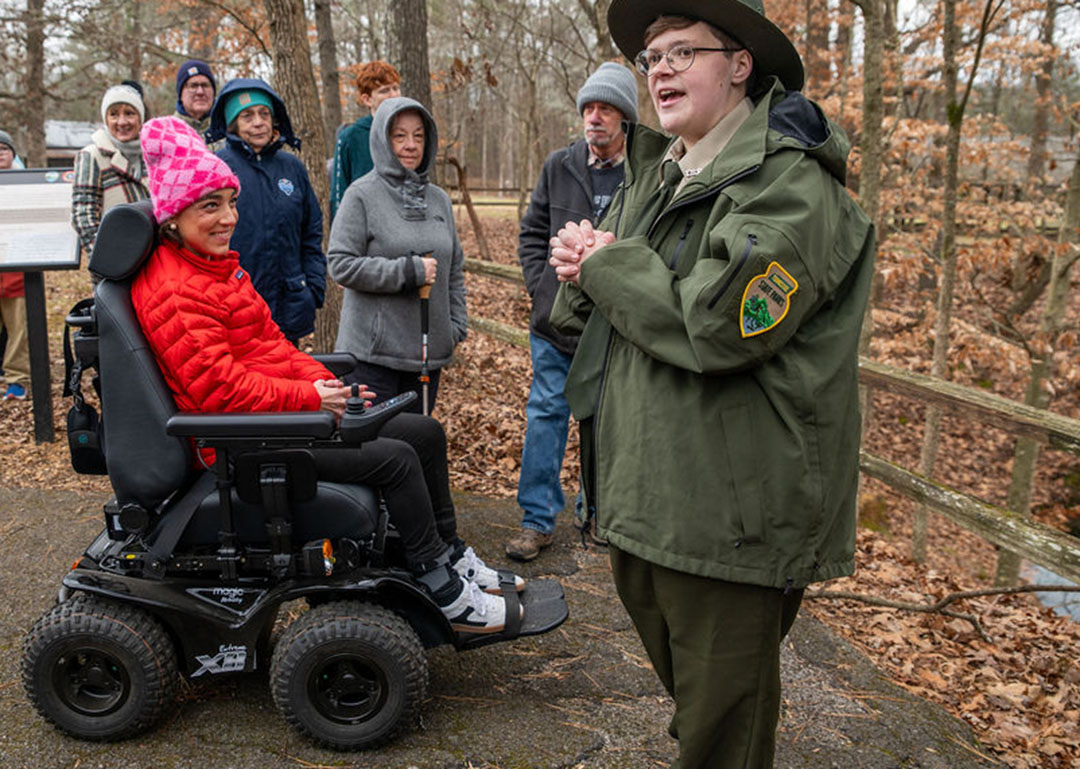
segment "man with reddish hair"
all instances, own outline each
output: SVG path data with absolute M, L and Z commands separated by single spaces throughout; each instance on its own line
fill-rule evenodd
M 352 182 L 372 170 L 373 166 L 369 144 L 370 133 L 374 112 L 384 100 L 401 95 L 400 87 L 401 77 L 395 67 L 385 61 L 377 60 L 362 65 L 357 72 L 356 83 L 359 93 L 358 100 L 369 112 L 339 133 L 334 155 L 331 186 L 331 217 L 334 216 L 345 191 Z

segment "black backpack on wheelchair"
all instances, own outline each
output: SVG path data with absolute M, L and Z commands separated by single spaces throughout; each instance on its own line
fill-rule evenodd
M 355 397 L 340 424 L 328 412 L 179 414 L 129 301 L 131 280 L 155 246 L 155 226 L 149 202 L 114 207 L 103 218 L 89 267 L 100 278 L 92 304 L 81 303 L 67 320 L 73 327 L 74 408 L 73 459 L 83 472 L 107 472 L 115 496 L 104 505 L 106 526 L 63 579 L 57 602 L 29 631 L 23 649 L 23 683 L 38 713 L 62 731 L 85 740 L 125 739 L 150 727 L 171 705 L 180 674 L 193 678 L 268 669 L 273 699 L 287 721 L 322 744 L 339 749 L 358 749 L 384 742 L 417 714 L 428 685 L 424 649 L 449 643 L 460 650 L 555 629 L 568 614 L 561 587 L 553 580 L 531 580 L 522 594 L 525 620 L 518 620 L 515 590 L 508 584 L 507 627 L 501 634 L 457 635 L 425 590 L 404 567 L 404 553 L 376 492 L 368 488 L 317 481 L 309 449 L 359 445 L 416 395 L 367 408 Z M 289 625 L 271 649 L 270 636 L 281 604 L 301 597 L 312 607 Z M 78 391 L 81 371 L 96 368 L 100 379 L 102 423 Z M 192 448 L 214 448 L 218 459 L 211 469 L 198 470 Z M 356 364 L 351 355 L 318 356 L 336 374 Z

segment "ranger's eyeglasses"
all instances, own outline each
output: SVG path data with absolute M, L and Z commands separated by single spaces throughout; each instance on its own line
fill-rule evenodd
M 673 72 L 682 72 L 687 70 L 692 66 L 697 52 L 735 52 L 744 49 L 740 47 L 698 47 L 687 45 L 676 45 L 665 52 L 649 49 L 643 50 L 636 55 L 634 60 L 636 67 L 641 74 L 648 76 L 662 59 L 666 59 L 668 65 Z

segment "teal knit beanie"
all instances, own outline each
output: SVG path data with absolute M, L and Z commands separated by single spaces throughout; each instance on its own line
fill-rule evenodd
M 255 105 L 262 105 L 267 107 L 273 116 L 273 106 L 269 95 L 264 91 L 257 89 L 244 89 L 228 95 L 224 110 L 226 127 L 230 125 L 240 112 Z

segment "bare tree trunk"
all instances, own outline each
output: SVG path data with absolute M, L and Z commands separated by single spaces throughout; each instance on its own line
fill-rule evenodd
M 489 174 L 489 138 L 492 128 L 487 119 L 487 104 L 488 102 L 486 90 L 481 96 L 479 108 L 478 122 L 479 130 L 481 137 L 481 186 L 485 188 L 491 186 Z
M 394 0 L 391 18 L 391 35 L 398 60 L 395 65 L 402 76 L 401 93 L 418 101 L 431 111 L 432 107 L 427 33 L 428 23 L 426 0 Z
M 131 30 L 129 48 L 131 58 L 129 68 L 129 75 L 130 79 L 138 81 L 142 79 L 143 61 L 143 25 L 142 20 L 144 3 L 132 2 L 130 11 L 131 19 Z
M 305 166 L 322 211 L 324 224 L 328 222 L 329 183 L 326 165 L 327 147 L 323 126 L 323 121 L 312 64 L 302 0 L 264 0 L 269 26 L 274 62 L 275 86 L 288 107 L 294 130 L 303 143 L 299 155 Z M 340 313 L 340 290 L 331 280 L 327 288 L 325 305 L 317 315 L 316 322 L 315 343 L 317 352 L 333 350 Z M 329 227 L 324 226 L 324 249 Z
M 884 113 L 883 88 L 883 53 L 885 32 L 884 19 L 886 8 L 883 0 L 856 0 L 862 12 L 864 20 L 863 105 L 860 142 L 861 166 L 858 195 L 861 206 L 880 233 L 879 220 L 881 172 L 883 163 L 882 128 Z M 875 276 L 874 289 L 866 306 L 858 347 L 859 355 L 868 355 L 873 334 L 873 321 L 872 310 L 876 300 L 878 281 Z M 863 436 L 867 433 L 872 420 L 872 403 L 868 387 L 860 386 L 860 400 Z
M 1045 169 L 1047 140 L 1049 129 L 1049 116 L 1051 108 L 1051 85 L 1053 69 L 1056 56 L 1054 50 L 1054 30 L 1056 22 L 1057 0 L 1046 0 L 1047 4 L 1040 40 L 1044 48 L 1041 54 L 1043 58 L 1042 64 L 1036 73 L 1036 97 L 1031 136 L 1031 148 L 1027 171 L 1027 181 L 1029 186 L 1039 183 Z
M 447 163 L 456 169 L 458 180 L 459 191 L 475 235 L 479 252 L 482 259 L 488 262 L 492 261 L 491 253 L 482 223 L 473 204 L 468 188 L 465 168 L 454 156 L 448 156 Z
M 212 61 L 216 51 L 217 33 L 218 23 L 222 15 L 222 11 L 207 0 L 194 4 L 190 8 L 190 28 L 193 34 L 188 34 L 189 46 L 188 54 L 192 58 L 208 61 Z
M 948 130 L 946 141 L 945 178 L 943 193 L 941 272 L 938 290 L 931 371 L 931 377 L 945 378 L 956 271 L 956 215 L 959 147 L 962 127 L 962 114 L 957 114 L 957 53 L 959 34 L 956 23 L 956 0 L 944 0 L 944 21 L 943 42 L 944 64 L 944 92 L 947 105 Z M 918 467 L 919 474 L 928 477 L 932 475 L 940 442 L 941 409 L 932 404 L 928 409 L 926 425 Z M 919 505 L 915 511 L 912 540 L 912 558 L 919 563 L 925 562 L 929 511 L 925 505 Z
M 578 0 L 578 4 L 588 20 L 595 34 L 597 43 L 595 51 L 598 62 L 590 55 L 590 67 L 594 68 L 601 62 L 615 59 L 621 56 L 616 50 L 607 27 L 606 19 L 611 0 Z
M 840 103 L 840 113 L 836 119 L 845 130 L 851 133 L 853 126 L 849 123 L 845 110 L 845 106 L 853 60 L 852 32 L 854 25 L 854 3 L 841 5 L 838 22 L 836 44 L 835 48 L 840 56 L 839 91 Z
M 1079 251 L 1058 249 L 1053 252 L 1048 300 L 1044 309 L 1037 341 L 1038 357 L 1033 359 L 1024 403 L 1044 409 L 1050 404 L 1050 394 L 1043 384 L 1052 372 L 1052 362 L 1056 341 L 1065 321 L 1066 301 L 1070 286 L 1069 271 L 1078 259 Z M 1013 469 L 1008 499 L 1008 509 L 1024 515 L 1029 514 L 1035 472 L 1040 446 L 1035 440 L 1021 438 L 1016 441 Z M 1076 243 L 1076 231 L 1080 226 L 1080 153 L 1079 151 L 1069 182 L 1063 219 L 1058 236 L 1059 243 Z M 995 579 L 995 586 L 1010 586 L 1016 584 L 1019 574 L 1020 556 L 1003 548 L 999 553 Z
M 536 139 L 538 131 L 537 104 L 537 85 L 535 74 L 525 71 L 525 63 L 519 61 L 521 73 L 524 79 L 525 98 L 527 119 L 520 122 L 520 144 L 518 156 L 517 184 L 519 191 L 517 210 L 517 217 L 519 224 L 523 217 L 532 185 L 533 176 L 531 172 L 532 148 L 537 144 Z
M 944 17 L 943 48 L 944 60 L 943 77 L 948 129 L 946 140 L 945 178 L 943 194 L 941 263 L 942 272 L 938 290 L 931 375 L 944 380 L 950 341 L 950 326 L 957 267 L 956 240 L 959 150 L 965 110 L 978 68 L 988 28 L 992 19 L 1004 0 L 987 0 L 976 44 L 976 50 L 965 92 L 959 99 L 957 92 L 958 73 L 957 54 L 959 43 L 959 32 L 956 22 L 956 0 L 944 0 Z M 920 475 L 932 477 L 940 440 L 941 408 L 932 404 L 927 411 L 927 421 L 918 469 Z M 928 507 L 921 505 L 916 509 L 913 522 L 912 557 L 918 563 L 925 562 L 928 519 Z
M 824 0 L 805 0 L 806 42 L 804 59 L 806 67 L 806 84 L 804 89 L 808 93 L 820 98 L 828 93 L 832 79 L 830 70 L 829 39 L 830 23 L 828 5 Z
M 343 122 L 339 72 L 336 49 L 336 44 L 331 13 L 331 0 L 315 0 L 315 14 L 318 39 L 319 58 L 323 91 L 323 102 L 325 126 L 325 136 L 328 146 L 333 143 L 337 129 Z
M 25 153 L 27 167 L 44 167 L 46 163 L 45 130 L 45 95 L 44 72 L 45 59 L 44 46 L 45 35 L 44 22 L 44 0 L 27 0 L 25 18 L 27 63 L 26 67 L 24 116 L 25 140 Z

